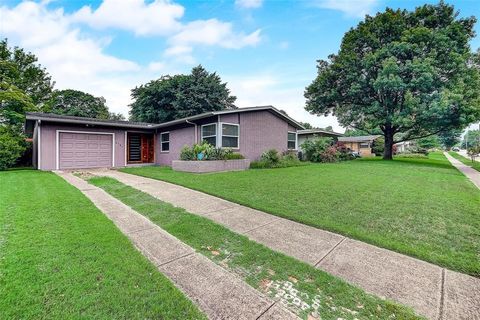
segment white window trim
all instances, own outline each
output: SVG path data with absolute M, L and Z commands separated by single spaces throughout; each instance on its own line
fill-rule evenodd
M 160 135 L 160 152 L 163 153 L 169 153 L 169 150 L 164 150 L 163 149 L 163 143 L 164 143 L 168 142 L 169 144 L 169 148 L 170 150 L 170 136 L 168 141 L 163 141 L 162 139 L 162 135 L 165 134 L 170 134 L 170 132 L 168 131 L 166 132 L 161 132 Z
M 112 135 L 112 167 L 115 167 L 115 133 L 100 132 L 84 131 L 61 130 L 56 130 L 56 147 L 55 145 L 56 153 L 56 170 L 60 170 L 59 167 L 59 134 L 62 133 L 78 133 L 93 134 Z
M 287 149 L 290 150 L 298 150 L 298 135 L 296 131 L 288 131 L 287 136 Z M 291 149 L 292 148 L 288 148 L 288 142 L 292 141 L 294 140 L 289 140 L 288 138 L 288 134 L 291 134 L 289 133 L 294 133 L 295 135 L 295 148 Z
M 237 138 L 237 146 L 235 147 L 225 147 L 235 150 L 239 150 L 240 148 L 240 125 L 235 123 L 219 122 L 219 128 L 220 135 L 219 133 L 220 139 L 220 147 L 224 147 L 222 145 L 223 136 L 228 137 L 233 137 Z M 223 124 L 236 126 L 238 129 L 238 136 L 228 135 L 223 135 Z
M 213 122 L 215 123 L 210 123 L 202 125 L 201 126 L 201 138 L 200 142 L 203 142 L 204 138 L 216 137 L 216 145 L 215 147 L 219 146 L 218 131 L 218 129 L 219 127 L 217 122 Z M 209 125 L 215 125 L 215 135 L 204 136 L 203 133 L 203 127 L 207 126 L 211 126 Z M 220 143 L 221 145 L 221 141 L 220 139 Z

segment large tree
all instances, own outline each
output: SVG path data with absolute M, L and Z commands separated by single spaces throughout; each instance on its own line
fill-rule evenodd
M 480 118 L 480 83 L 479 56 L 471 51 L 469 42 L 474 36 L 474 25 L 476 21 L 475 17 L 459 18 L 452 5 L 446 5 L 443 1 L 436 5 L 425 5 L 417 8 L 413 11 L 389 9 L 372 17 L 368 16 L 354 28 L 347 32 L 343 38 L 338 54 L 332 54 L 327 61 L 322 60 L 318 62 L 318 75 L 311 85 L 306 88 L 305 96 L 307 100 L 306 109 L 312 113 L 326 115 L 330 113 L 336 116 L 342 125 L 373 133 L 379 128 L 385 137 L 384 159 L 392 159 L 392 151 L 394 143 L 423 137 L 456 128 L 461 128 Z
M 0 61 L 1 65 L 0 74 L 0 81 L 5 82 L 21 91 L 30 98 L 34 106 L 38 109 L 42 107 L 44 103 L 50 99 L 54 84 L 45 68 L 39 64 L 36 56 L 31 53 L 23 51 L 24 49 L 17 47 L 10 48 L 6 39 L 0 41 Z
M 50 76 L 44 68 L 37 63 L 37 59 L 33 54 L 25 52 L 23 49 L 16 47 L 12 48 L 8 46 L 7 40 L 0 40 L 0 171 L 14 165 L 26 148 L 25 138 L 23 130 L 23 126 L 25 118 L 25 111 L 31 111 L 40 110 L 44 103 L 49 99 L 53 86 Z
M 236 108 L 234 104 L 236 97 L 231 95 L 226 83 L 222 83 L 221 78 L 215 73 L 210 73 L 201 66 L 197 66 L 187 75 L 164 76 L 132 90 L 132 97 L 134 101 L 131 105 L 130 116 L 131 114 L 131 120 L 156 123 L 160 123 L 209 111 L 213 111 Z
M 65 90 L 58 90 L 54 91 L 52 98 L 48 101 L 43 109 L 43 111 L 57 114 L 102 119 L 118 119 L 123 117 L 121 115 L 110 113 L 106 104 L 105 98 L 101 97 L 96 97 L 88 93 L 76 90 L 67 89 Z

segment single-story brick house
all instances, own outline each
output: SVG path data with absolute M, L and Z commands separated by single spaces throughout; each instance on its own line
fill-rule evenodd
M 179 160 L 181 147 L 205 140 L 218 147 L 228 147 L 252 160 L 258 159 L 263 152 L 273 148 L 279 151 L 298 150 L 297 131 L 303 129 L 299 123 L 272 106 L 264 106 L 209 112 L 159 124 L 142 123 L 126 121 L 103 120 L 41 113 L 26 113 L 26 132 L 33 137 L 33 163 L 39 170 L 53 170 L 104 167 L 119 167 L 148 164 L 171 165 L 172 160 Z
M 362 136 L 340 137 L 339 136 L 338 141 L 343 143 L 346 147 L 353 151 L 358 152 L 361 156 L 366 157 L 374 156 L 372 149 L 374 141 L 381 137 L 381 135 L 370 135 L 366 136 Z

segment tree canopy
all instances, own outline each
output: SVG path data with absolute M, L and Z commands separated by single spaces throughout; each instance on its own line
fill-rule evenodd
M 468 130 L 464 136 L 464 137 L 461 144 L 462 148 L 466 148 L 465 149 L 475 146 L 480 146 L 480 129 L 478 130 Z
M 43 109 L 43 111 L 57 114 L 92 118 L 121 120 L 123 117 L 122 115 L 109 112 L 105 98 L 101 97 L 96 97 L 88 93 L 71 89 L 64 90 L 57 90 L 53 92 L 52 97 L 46 104 Z
M 205 112 L 237 108 L 234 104 L 236 97 L 231 95 L 226 83 L 222 83 L 221 78 L 215 73 L 210 73 L 200 65 L 193 68 L 190 74 L 186 75 L 164 76 L 159 79 L 151 81 L 132 90 L 132 97 L 134 101 L 131 105 L 130 116 L 131 120 L 136 121 L 159 123 L 190 116 Z
M 456 128 L 462 128 L 480 118 L 480 60 L 479 53 L 472 53 L 468 42 L 474 37 L 474 25 L 476 21 L 475 17 L 459 18 L 453 6 L 446 4 L 443 1 L 436 5 L 424 5 L 412 11 L 389 9 L 372 17 L 368 16 L 354 28 L 347 32 L 343 38 L 338 54 L 331 54 L 328 60 L 319 60 L 318 65 L 318 76 L 305 90 L 306 110 L 314 114 L 335 115 L 343 126 L 351 127 L 371 133 L 380 128 L 385 140 L 384 159 L 391 159 L 393 144 L 397 142 L 419 138 Z

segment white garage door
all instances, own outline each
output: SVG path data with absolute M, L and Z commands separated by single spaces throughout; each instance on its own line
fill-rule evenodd
M 76 133 L 64 132 L 59 132 L 59 169 L 95 168 L 96 167 L 109 167 L 113 166 L 112 150 L 113 146 L 113 135 L 109 134 Z

